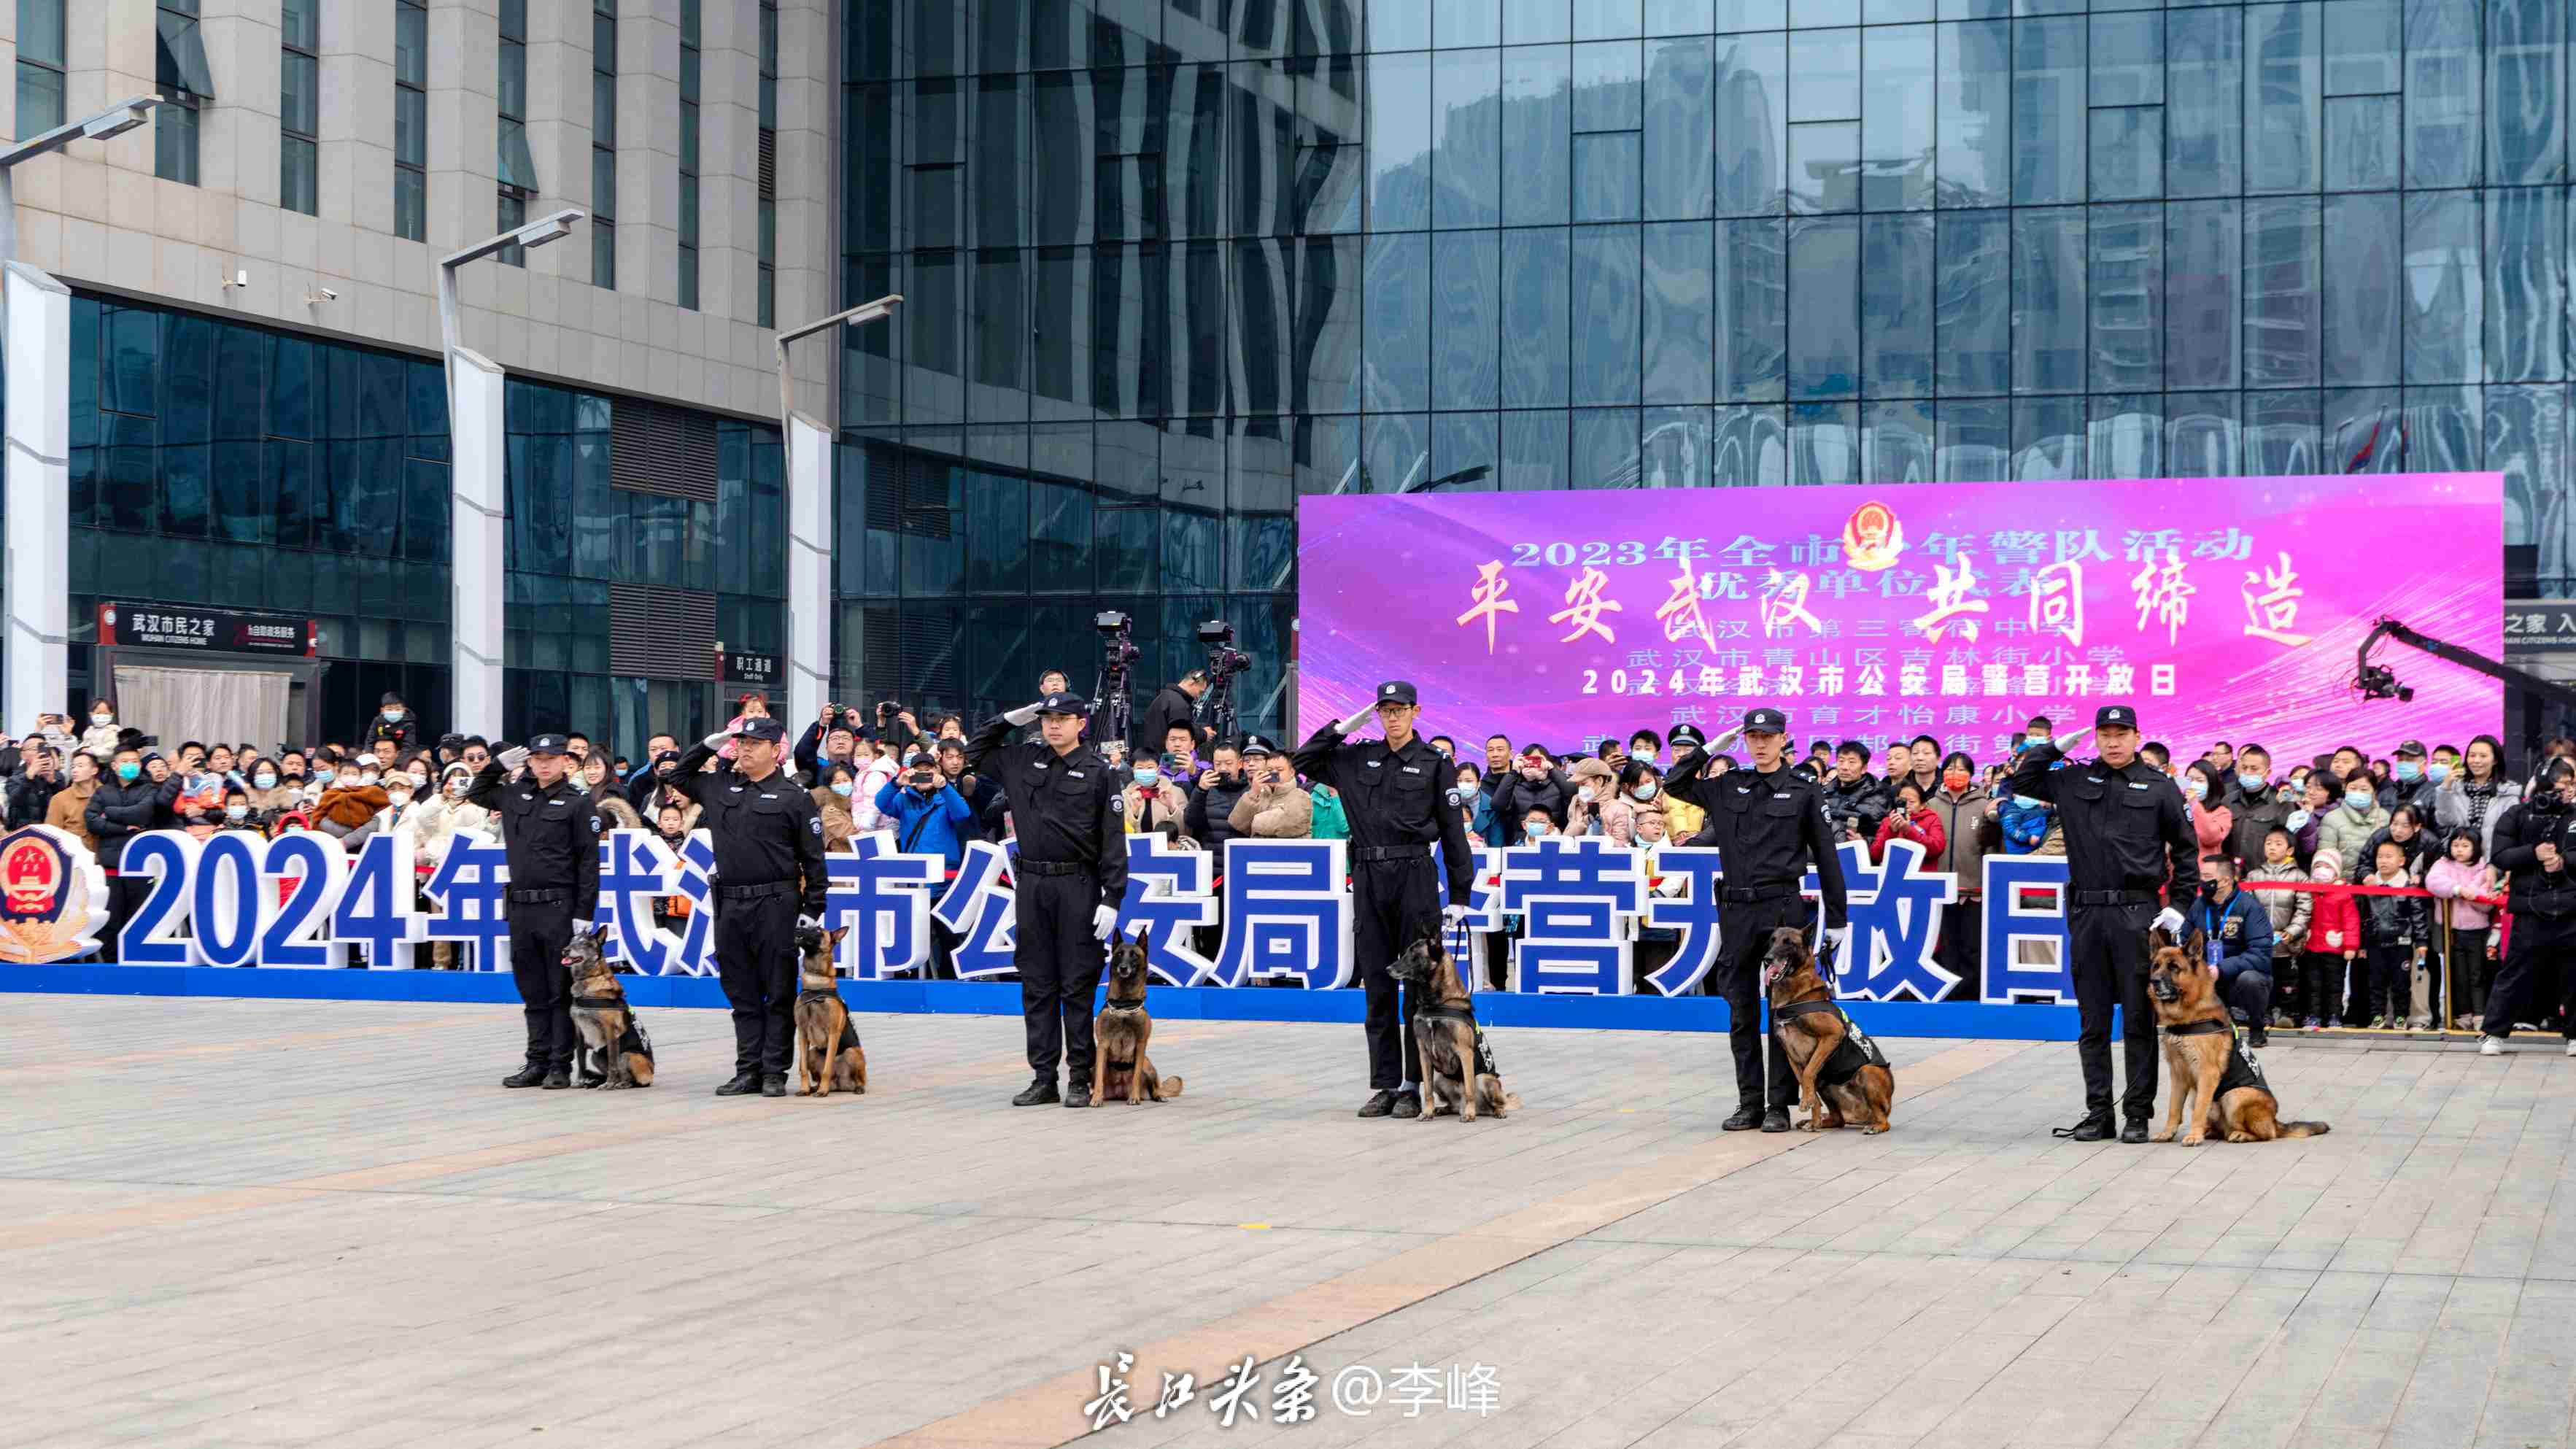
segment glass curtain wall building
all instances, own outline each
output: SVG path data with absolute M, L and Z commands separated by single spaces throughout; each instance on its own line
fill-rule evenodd
M 448 728 L 450 505 L 446 403 L 437 361 L 82 293 L 72 303 L 70 363 L 71 685 L 76 701 L 106 691 L 94 672 L 97 604 L 129 599 L 312 616 L 325 660 L 319 711 L 327 737 L 349 739 L 386 690 L 398 691 L 434 728 Z M 650 728 L 702 734 L 732 715 L 722 696 L 763 682 L 784 641 L 784 464 L 775 429 L 642 401 L 513 378 L 509 386 L 505 735 L 570 725 L 636 758 Z
M 845 8 L 844 303 L 903 292 L 898 323 L 849 336 L 840 462 L 839 657 L 845 687 L 903 687 L 977 707 L 1023 700 L 1045 664 L 1089 678 L 1093 593 L 1136 614 L 1153 684 L 1198 656 L 1187 623 L 1222 613 L 1260 661 L 1245 716 L 1276 728 L 1294 578 L 1293 499 L 1333 492 L 1698 487 L 2492 468 L 2506 475 L 2509 593 L 2568 594 L 2568 0 L 2318 0 L 2194 6 L 2036 0 L 850 0 Z

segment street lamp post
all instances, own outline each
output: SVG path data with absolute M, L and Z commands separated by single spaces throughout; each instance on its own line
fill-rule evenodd
M 505 590 L 505 375 L 500 367 L 463 346 L 456 283 L 457 268 L 513 245 L 531 249 L 563 238 L 587 213 L 570 207 L 449 255 L 438 263 L 437 282 L 451 442 L 451 720 L 462 730 L 498 735 L 501 726 Z
M 69 289 L 41 269 L 15 261 L 13 167 L 81 139 L 108 139 L 142 124 L 160 98 L 142 94 L 82 120 L 59 126 L 0 151 L 0 311 L 0 348 L 5 348 L 7 533 L 4 610 L 7 618 L 5 691 L 0 691 L 0 728 L 32 729 L 35 714 L 68 709 L 68 453 Z
M 787 598 L 789 667 L 787 709 L 789 720 L 816 718 L 829 690 L 831 487 L 831 431 L 826 426 L 797 412 L 789 360 L 790 343 L 844 325 L 855 326 L 889 317 L 904 299 L 894 293 L 776 335 L 783 443 L 785 450 L 790 551 Z

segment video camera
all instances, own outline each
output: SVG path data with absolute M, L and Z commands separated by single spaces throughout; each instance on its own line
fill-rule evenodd
M 1128 614 L 1113 609 L 1096 613 L 1092 624 L 1102 638 L 1103 656 L 1093 695 L 1094 716 L 1106 710 L 1105 731 L 1095 731 L 1095 738 L 1124 740 L 1130 727 L 1131 710 L 1128 670 L 1141 654 L 1131 637 L 1132 621 Z
M 1218 739 L 1232 738 L 1237 733 L 1237 710 L 1231 698 L 1234 677 L 1249 667 L 1249 655 L 1233 647 L 1235 631 L 1229 622 L 1220 619 L 1202 622 L 1195 626 L 1196 638 L 1207 650 L 1208 693 L 1200 703 L 1198 712 L 1208 718 Z

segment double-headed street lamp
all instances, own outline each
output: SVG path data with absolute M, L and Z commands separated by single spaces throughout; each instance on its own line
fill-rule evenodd
M 449 716 L 464 729 L 497 735 L 501 727 L 504 648 L 506 459 L 505 376 L 501 368 L 461 344 L 456 269 L 511 246 L 534 248 L 563 238 L 587 213 L 569 207 L 451 254 L 439 262 L 437 280 L 451 446 L 451 651 L 453 680 Z
M 161 98 L 140 94 L 87 118 L 56 127 L 0 152 L 0 308 L 0 363 L 6 370 L 6 502 L 7 532 L 4 611 L 7 617 L 5 697 L 0 697 L 0 719 L 17 728 L 32 728 L 35 715 L 68 709 L 68 453 L 69 290 L 42 270 L 16 261 L 12 168 L 80 139 L 106 140 L 142 124 Z
M 831 533 L 831 430 L 796 411 L 788 348 L 794 341 L 844 325 L 855 326 L 889 317 L 904 299 L 893 293 L 814 322 L 779 332 L 776 339 L 780 386 L 782 434 L 786 465 L 787 509 L 790 550 L 787 593 L 788 719 L 814 719 L 828 695 L 831 582 L 827 575 Z

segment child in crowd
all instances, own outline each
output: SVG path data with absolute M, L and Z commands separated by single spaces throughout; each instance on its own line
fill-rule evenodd
M 2310 878 L 2321 887 L 2313 896 L 2306 971 L 2303 975 L 2304 1026 L 2311 1031 L 2345 1024 L 2351 1015 L 2346 1006 L 2348 979 L 2362 948 L 2359 914 L 2351 891 L 2341 883 L 2342 860 L 2333 849 L 2319 849 L 2310 865 Z M 2359 990 L 2352 992 L 2357 1010 Z
M 2273 1023 L 2276 1027 L 2292 1028 L 2308 1002 L 2302 991 L 2300 960 L 2307 947 L 2312 907 L 2311 893 L 2293 889 L 2262 890 L 2262 883 L 2303 882 L 2308 878 L 2296 862 L 2293 835 L 2285 825 L 2275 825 L 2265 833 L 2262 860 L 2247 873 L 2246 884 L 2270 914 L 2274 935 L 2273 975 L 2277 1000 Z
M 2465 824 L 2452 830 L 2445 853 L 2427 872 L 2425 885 L 2439 901 L 2447 927 L 2449 1006 L 2454 1029 L 2477 1030 L 2482 1019 L 2487 981 L 2486 950 L 2495 908 L 2502 903 L 2493 867 L 2484 859 L 2482 830 Z
M 2409 1007 L 2427 956 L 2427 903 L 2422 897 L 2407 895 L 2373 895 L 2359 898 L 2367 917 L 2365 923 L 2371 972 L 2371 1029 L 2397 1030 L 2430 1025 L 2429 1012 L 2420 1022 Z M 2407 852 L 2403 843 L 2383 837 L 2374 849 L 2375 869 L 2361 884 L 2400 890 L 2415 888 L 2407 868 Z

